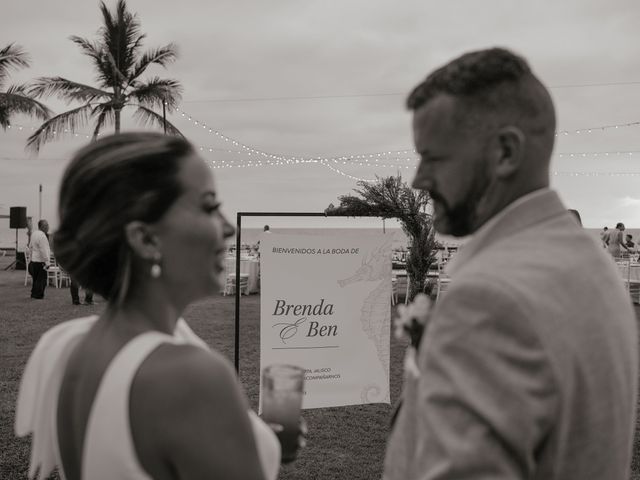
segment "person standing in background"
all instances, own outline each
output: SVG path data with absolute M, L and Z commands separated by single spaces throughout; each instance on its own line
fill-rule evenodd
M 73 277 L 71 278 L 70 287 L 70 291 L 72 299 L 72 305 L 80 305 L 79 290 L 80 286 Z M 84 288 L 85 295 L 84 302 L 85 305 L 94 305 L 93 298 L 93 293 L 91 290 Z
M 51 252 L 47 234 L 49 229 L 48 221 L 41 219 L 38 223 L 38 230 L 34 231 L 31 237 L 31 259 L 29 268 L 29 272 L 32 276 L 32 280 L 31 298 L 38 299 L 43 299 L 47 281 L 47 271 L 50 261 Z
M 628 256 L 629 250 L 624 241 L 624 235 L 625 225 L 621 222 L 616 224 L 616 229 L 610 233 L 609 237 L 608 246 L 608 251 L 614 258 L 622 256 L 622 250 L 624 249 Z
M 627 247 L 631 249 L 635 249 L 635 242 L 633 241 L 633 237 L 631 234 L 627 234 L 626 237 L 626 241 L 625 243 Z
M 607 248 L 608 247 L 610 231 L 606 225 L 600 233 L 600 237 L 602 242 L 603 248 Z
M 264 225 L 262 234 L 261 235 L 261 236 L 265 234 L 271 234 L 270 227 L 269 225 Z M 257 245 L 257 255 L 259 258 L 260 254 L 260 241 L 259 239 L 256 245 Z

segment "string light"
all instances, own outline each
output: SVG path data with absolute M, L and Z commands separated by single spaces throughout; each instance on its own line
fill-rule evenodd
M 319 157 L 291 156 L 268 153 L 249 146 L 210 127 L 202 121 L 196 119 L 178 107 L 176 111 L 184 118 L 191 122 L 195 127 L 200 128 L 240 149 L 229 149 L 199 146 L 200 151 L 228 153 L 239 155 L 255 156 L 259 159 L 222 160 L 215 160 L 210 163 L 210 168 L 243 168 L 318 163 L 334 172 L 350 179 L 369 182 L 373 181 L 348 174 L 336 166 L 338 164 L 365 167 L 374 166 L 378 168 L 415 169 L 417 159 L 415 150 L 411 149 L 327 157 Z M 556 154 L 558 158 L 579 158 L 621 156 L 631 157 L 639 155 L 640 151 L 609 151 L 607 152 L 564 152 Z M 569 130 L 556 131 L 556 136 L 581 135 L 602 131 L 636 126 L 640 126 L 640 121 L 627 123 Z M 640 172 L 594 172 L 556 171 L 551 173 L 556 176 L 640 176 Z M 7 126 L 7 130 L 27 130 L 34 131 L 39 127 L 27 125 L 15 124 Z M 402 162 L 414 162 L 413 166 L 396 164 L 380 163 L 381 160 L 387 162 L 391 161 Z M 73 131 L 75 137 L 93 138 L 93 135 Z M 63 133 L 71 133 L 69 129 L 65 129 Z M 58 131 L 53 131 L 53 135 L 57 135 Z
M 185 118 L 196 126 L 200 127 L 209 133 L 225 141 L 233 144 L 234 146 L 239 147 L 247 152 L 256 154 L 263 157 L 281 161 L 301 159 L 303 157 L 290 157 L 263 152 L 252 147 L 244 144 L 233 138 L 227 136 L 199 121 L 195 119 L 189 114 L 178 107 L 175 110 Z
M 179 108 L 175 109 L 182 117 L 191 122 L 194 126 L 201 127 L 210 134 L 220 138 L 227 142 L 231 142 L 235 146 L 239 147 L 245 151 L 243 153 L 259 155 L 277 161 L 284 161 L 291 160 L 295 163 L 302 162 L 307 163 L 311 161 L 354 160 L 360 160 L 380 158 L 393 155 L 405 155 L 415 153 L 415 150 L 399 150 L 340 156 L 328 157 L 307 157 L 301 156 L 299 157 L 268 153 L 245 144 L 236 139 L 229 137 L 210 127 L 195 118 Z M 415 158 L 407 158 L 406 161 L 415 161 Z M 210 147 L 199 147 L 203 151 Z
M 25 130 L 36 131 L 40 126 L 26 125 L 16 124 L 12 124 L 7 126 L 7 130 L 16 130 L 20 131 Z M 93 135 L 79 132 L 72 132 L 68 129 L 64 129 L 64 133 L 73 133 L 74 137 L 83 137 L 87 139 L 93 138 Z M 58 132 L 54 130 L 52 133 L 54 135 L 58 135 Z M 97 136 L 101 136 L 101 133 L 98 133 Z
M 610 156 L 630 156 L 639 155 L 640 151 L 610 151 L 608 152 L 569 152 L 559 153 L 556 155 L 560 158 L 585 158 L 589 157 Z
M 178 107 L 176 111 L 195 126 L 204 130 L 213 135 L 242 149 L 233 153 L 241 153 L 252 154 L 275 160 L 283 161 L 290 160 L 306 161 L 312 159 L 308 157 L 299 157 L 268 153 L 247 145 L 208 126 L 203 122 L 196 119 Z M 327 157 L 314 157 L 319 160 L 368 161 L 395 155 L 398 161 L 398 155 L 415 155 L 416 151 L 411 149 L 369 153 Z M 640 126 L 640 121 L 608 125 L 570 130 L 563 130 L 555 132 L 555 136 L 564 136 L 578 134 L 582 135 L 602 131 L 636 126 Z M 600 155 L 608 156 L 613 155 L 627 155 L 631 156 L 640 152 L 636 151 L 628 152 L 588 152 L 562 153 L 558 154 L 559 158 L 580 156 L 585 157 L 591 156 L 596 157 Z M 20 131 L 24 129 L 35 131 L 38 127 L 31 125 L 14 124 L 6 126 L 8 130 L 14 129 Z M 84 133 L 74 132 L 75 137 L 83 137 L 90 140 L 94 135 Z M 210 151 L 226 151 L 223 149 L 214 149 L 205 146 Z M 415 161 L 415 158 L 407 157 L 405 161 Z M 65 129 L 63 133 L 70 133 L 70 129 Z M 55 130 L 52 135 L 58 135 Z M 231 153 L 231 150 L 226 150 Z
M 376 180 L 367 179 L 353 175 L 347 173 L 336 165 L 345 165 L 367 167 L 374 166 L 378 168 L 391 168 L 399 170 L 403 168 L 414 170 L 418 167 L 415 166 L 392 164 L 371 163 L 363 162 L 356 164 L 350 162 L 344 161 L 321 159 L 307 159 L 302 161 L 296 162 L 300 164 L 317 163 L 344 177 L 359 181 L 372 182 Z M 587 177 L 597 177 L 601 176 L 616 177 L 640 177 L 640 172 L 609 172 L 587 171 L 555 171 L 551 172 L 553 176 Z M 214 168 L 239 168 L 258 167 L 273 166 L 290 164 L 293 162 L 284 162 L 280 161 L 274 162 L 249 162 L 242 164 L 231 164 L 235 161 L 212 161 Z
M 633 122 L 582 128 L 577 129 L 556 131 L 554 136 L 565 136 L 579 134 L 587 134 L 605 131 L 607 130 L 631 127 L 640 126 L 640 121 L 635 121 Z M 189 114 L 178 107 L 176 111 L 193 123 L 197 126 L 203 123 L 196 120 Z M 363 158 L 369 155 L 371 159 L 374 156 L 379 154 L 377 152 L 373 154 L 366 154 L 350 156 L 347 158 Z M 398 153 L 415 153 L 415 150 L 401 150 L 394 152 L 386 152 L 387 154 Z M 213 129 L 209 129 L 209 133 L 214 133 L 222 138 L 228 138 Z M 203 128 L 209 128 L 202 124 Z M 253 147 L 244 146 L 251 149 Z M 233 141 L 230 137 L 229 141 Z M 384 152 L 380 152 L 380 154 L 384 154 Z
M 254 148 L 225 135 L 214 129 L 209 127 L 201 121 L 197 120 L 179 107 L 176 107 L 176 111 L 183 117 L 193 123 L 196 127 L 201 128 L 219 137 L 225 141 L 257 154 L 268 155 L 272 155 Z M 567 130 L 560 130 L 555 132 L 555 136 L 581 135 L 594 133 L 614 129 L 640 126 L 640 121 L 590 127 Z M 372 158 L 386 155 L 415 153 L 415 150 L 396 150 L 398 151 L 378 152 L 371 154 L 365 154 L 351 155 L 344 157 L 349 159 Z M 28 125 L 15 124 L 7 126 L 7 129 L 28 130 L 35 131 L 38 127 Z M 75 136 L 83 136 L 91 139 L 92 135 L 79 133 Z M 340 157 L 329 157 L 325 159 L 342 158 Z M 64 133 L 68 133 L 67 128 Z
M 319 163 L 324 166 L 328 168 L 334 172 L 342 176 L 358 181 L 363 181 L 369 183 L 376 181 L 374 180 L 370 180 L 354 176 L 346 173 L 336 167 L 332 165 L 331 165 L 329 161 L 320 161 Z
M 640 176 L 640 172 L 613 172 L 579 171 L 554 171 L 551 175 L 558 176 L 571 176 L 578 177 L 589 176 L 593 177 L 606 176 L 612 177 L 629 176 L 634 176 L 632 177 Z
M 593 133 L 606 130 L 623 128 L 627 127 L 638 126 L 640 125 L 640 120 L 635 122 L 625 123 L 621 124 L 607 125 L 595 127 L 582 128 L 573 130 L 563 130 L 555 132 L 555 136 L 565 136 L 577 134 L 580 135 Z
M 176 110 L 185 118 L 190 121 L 196 126 L 201 126 L 206 129 L 211 133 L 242 148 L 247 151 L 261 155 L 279 159 L 296 158 L 282 155 L 275 155 L 265 153 L 222 134 L 216 130 L 208 127 L 202 122 L 197 120 L 186 112 L 178 108 Z M 409 155 L 418 153 L 413 149 L 377 152 L 365 154 L 359 154 L 328 157 L 316 157 L 320 160 L 367 161 L 394 155 Z M 627 123 L 584 128 L 573 130 L 562 130 L 555 133 L 556 137 L 560 135 L 565 136 L 575 134 L 582 134 L 634 126 L 640 126 L 640 121 Z M 581 153 L 574 153 L 558 154 L 560 158 L 566 157 L 587 156 L 610 155 L 621 154 L 621 152 L 580 152 Z M 414 161 L 417 159 L 409 157 L 404 159 L 406 161 Z M 629 155 L 640 152 L 622 152 Z M 299 160 L 308 160 L 308 157 L 299 157 Z

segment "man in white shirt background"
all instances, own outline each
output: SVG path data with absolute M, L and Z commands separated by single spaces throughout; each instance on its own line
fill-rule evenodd
M 31 237 L 31 261 L 29 267 L 29 271 L 33 279 L 32 283 L 31 298 L 38 299 L 43 299 L 47 281 L 47 273 L 46 269 L 49 265 L 51 252 L 47 234 L 49 229 L 48 222 L 43 219 L 38 221 L 38 230 L 34 231 Z

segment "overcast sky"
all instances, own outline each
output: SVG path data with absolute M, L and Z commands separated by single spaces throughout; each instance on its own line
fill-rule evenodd
M 252 157 L 218 151 L 231 145 L 201 127 L 201 123 L 252 148 L 279 155 L 326 158 L 412 149 L 409 114 L 403 107 L 406 94 L 432 70 L 466 51 L 501 45 L 524 55 L 552 93 L 558 113 L 558 129 L 573 132 L 558 138 L 551 170 L 558 172 L 640 172 L 640 125 L 575 134 L 576 129 L 640 122 L 640 5 L 637 0 L 568 0 L 558 1 L 474 0 L 437 1 L 307 0 L 240 1 L 236 0 L 129 0 L 129 9 L 138 14 L 148 49 L 174 42 L 179 48 L 179 60 L 165 69 L 150 69 L 148 74 L 178 79 L 185 89 L 180 107 L 193 121 L 177 113 L 168 117 L 196 146 L 205 148 L 205 159 L 247 161 Z M 89 61 L 69 39 L 70 34 L 93 39 L 101 21 L 97 2 L 84 0 L 48 1 L 18 0 L 2 2 L 0 47 L 15 41 L 30 54 L 32 67 L 12 74 L 12 82 L 22 82 L 40 76 L 58 76 L 93 85 L 94 75 Z M 303 163 L 293 165 L 219 169 L 215 171 L 225 211 L 234 218 L 237 211 L 320 211 L 356 186 L 354 180 L 319 164 Z M 29 215 L 38 216 L 38 184 L 44 185 L 42 216 L 57 224 L 55 211 L 59 179 L 70 154 L 88 140 L 80 135 L 45 145 L 37 158 L 24 152 L 25 141 L 38 121 L 14 116 L 14 128 L 0 134 L 0 213 L 8 213 L 10 206 L 27 205 Z M 579 209 L 586 227 L 600 227 L 622 221 L 629 227 L 640 227 L 640 176 L 572 176 L 560 174 L 551 181 L 569 207 Z M 365 179 L 397 173 L 398 168 L 338 164 L 338 169 L 351 176 Z M 408 165 L 401 172 L 410 181 L 417 161 L 395 160 L 398 155 L 385 155 L 379 162 Z M 68 107 L 53 98 L 44 101 L 58 114 Z M 563 154 L 599 152 L 603 154 L 569 157 Z M 124 127 L 134 128 L 124 112 Z M 634 152 L 606 156 L 604 152 Z

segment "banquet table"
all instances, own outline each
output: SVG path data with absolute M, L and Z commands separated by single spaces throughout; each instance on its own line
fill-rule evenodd
M 617 263 L 617 265 L 622 277 L 626 281 L 628 280 L 630 284 L 630 291 L 632 298 L 635 303 L 640 303 L 640 263 L 630 262 L 625 262 L 623 263 Z
M 406 269 L 392 269 L 392 279 L 396 280 L 396 286 L 397 292 L 402 294 L 406 301 L 409 286 L 408 281 L 408 277 Z
M 395 279 L 397 292 L 401 294 L 405 299 L 405 303 L 408 299 L 409 283 L 409 279 L 408 274 L 406 269 L 392 269 L 392 279 Z M 438 271 L 434 271 L 430 270 L 427 274 L 427 279 L 431 279 L 436 281 L 439 275 Z
M 240 262 L 240 274 L 249 274 L 248 285 L 248 293 L 257 293 L 260 289 L 259 280 L 260 264 L 259 260 L 252 258 L 245 258 L 241 257 Z M 235 272 L 236 266 L 236 257 L 227 257 L 225 261 L 225 270 L 227 274 Z

